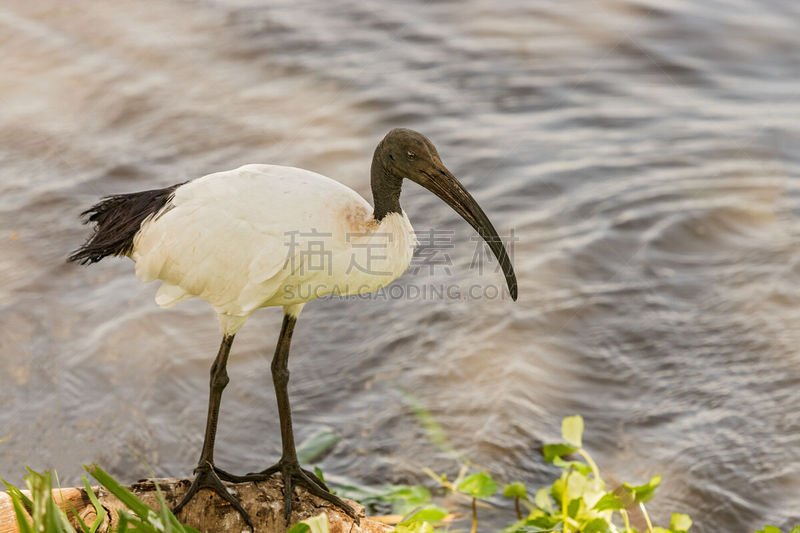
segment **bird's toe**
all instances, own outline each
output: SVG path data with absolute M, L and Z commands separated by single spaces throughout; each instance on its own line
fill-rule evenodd
M 253 531 L 255 530 L 249 515 L 242 506 L 238 499 L 233 495 L 223 483 L 211 465 L 204 465 L 197 468 L 195 471 L 196 476 L 191 485 L 179 503 L 174 507 L 173 511 L 176 515 L 181 512 L 200 490 L 205 489 L 211 490 L 232 506 L 242 517 L 247 526 Z

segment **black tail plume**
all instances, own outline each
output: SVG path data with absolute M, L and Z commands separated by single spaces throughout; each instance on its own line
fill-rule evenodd
M 68 256 L 68 261 L 83 264 L 95 263 L 108 256 L 126 255 L 132 251 L 134 237 L 144 220 L 149 216 L 158 213 L 170 200 L 174 192 L 183 183 L 164 188 L 106 197 L 81 214 L 85 223 L 95 222 L 94 231 L 85 244 Z

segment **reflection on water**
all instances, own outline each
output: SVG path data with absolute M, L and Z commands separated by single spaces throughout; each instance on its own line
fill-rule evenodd
M 371 483 L 423 480 L 422 465 L 451 470 L 455 464 L 427 442 L 398 390 L 410 390 L 432 410 L 458 449 L 507 480 L 523 478 L 540 485 L 554 475 L 537 457 L 540 442 L 556 438 L 560 417 L 579 412 L 587 418 L 586 442 L 605 470 L 623 479 L 645 479 L 658 471 L 666 479 L 650 509 L 660 522 L 673 510 L 688 511 L 702 531 L 748 531 L 766 522 L 797 522 L 800 491 L 800 354 L 800 257 L 798 253 L 800 103 L 797 90 L 800 5 L 789 0 L 730 4 L 610 0 L 559 3 L 410 1 L 391 7 L 361 2 L 158 2 L 60 2 L 7 0 L 0 9 L 0 221 L 0 399 L 1 475 L 15 479 L 26 465 L 57 468 L 67 483 L 76 481 L 82 463 L 96 460 L 129 482 L 145 474 L 137 453 L 161 475 L 188 475 L 199 452 L 206 407 L 208 369 L 219 340 L 213 314 L 199 301 L 162 312 L 152 302 L 156 287 L 140 285 L 128 260 L 112 260 L 85 270 L 63 260 L 86 235 L 76 215 L 101 195 L 167 185 L 248 162 L 288 164 L 323 172 L 368 195 L 368 166 L 375 143 L 392 126 L 410 126 L 432 137 L 447 164 L 480 201 L 502 234 L 515 230 L 520 300 L 413 299 L 325 300 L 306 307 L 293 345 L 291 394 L 300 438 L 327 424 L 344 436 L 322 465 L 327 473 Z M 279 450 L 279 430 L 267 369 L 281 318 L 277 309 L 258 312 L 236 338 L 218 438 L 218 462 L 229 471 L 249 471 L 272 463 Z M 407 273 L 398 284 L 503 286 L 500 275 L 469 269 L 474 248 L 469 227 L 433 196 L 409 184 L 402 201 L 416 228 L 454 230 L 453 273 Z

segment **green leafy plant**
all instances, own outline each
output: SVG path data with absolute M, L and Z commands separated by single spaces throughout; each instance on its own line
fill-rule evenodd
M 516 514 L 518 520 L 522 519 L 521 502 L 531 503 L 528 497 L 525 485 L 521 482 L 513 482 L 505 486 L 503 490 L 503 496 L 514 500 Z
M 681 533 L 688 530 L 692 523 L 687 515 L 674 514 L 669 528 L 654 528 L 644 504 L 651 499 L 662 478 L 656 475 L 642 485 L 622 484 L 610 491 L 601 477 L 598 466 L 582 445 L 584 423 L 583 418 L 577 415 L 564 418 L 562 422 L 562 442 L 545 445 L 542 450 L 545 461 L 561 468 L 563 473 L 551 486 L 538 490 L 532 503 L 527 499 L 527 490 L 521 482 L 513 483 L 504 495 L 526 503 L 530 509 L 529 514 L 507 528 L 505 532 L 512 533 L 534 531 L 560 531 L 564 533 L 616 533 L 622 531 L 629 533 L 638 532 L 630 523 L 630 510 L 635 507 L 639 508 L 645 521 L 647 533 Z
M 668 527 L 654 527 L 644 504 L 652 499 L 662 477 L 655 475 L 643 484 L 624 483 L 612 489 L 608 488 L 602 478 L 597 464 L 583 446 L 584 420 L 578 415 L 565 418 L 562 422 L 562 442 L 544 445 L 542 450 L 545 461 L 561 468 L 561 475 L 549 486 L 531 493 L 522 481 L 507 483 L 502 490 L 502 496 L 513 500 L 517 520 L 504 529 L 505 533 L 551 532 L 574 533 L 640 533 L 631 523 L 630 512 L 635 508 L 642 512 L 648 533 L 687 533 L 692 524 L 689 515 L 674 513 Z M 405 514 L 396 529 L 402 533 L 430 532 L 447 527 L 440 522 L 451 513 L 433 504 L 430 491 L 423 486 L 404 486 L 395 488 L 372 491 L 364 488 L 347 487 L 344 494 L 365 504 L 391 502 L 395 511 Z M 488 506 L 488 500 L 498 493 L 498 485 L 489 473 L 484 471 L 468 473 L 473 463 L 461 467 L 454 481 L 450 481 L 446 474 L 438 474 L 429 469 L 423 469 L 446 494 L 453 494 L 471 505 L 471 533 L 478 530 L 478 506 Z M 424 414 L 426 431 L 435 426 L 436 446 L 441 450 L 453 450 L 429 412 L 417 402 L 413 406 L 415 415 Z
M 471 532 L 476 533 L 477 529 L 477 500 L 489 498 L 497 492 L 497 484 L 489 474 L 484 472 L 478 472 L 465 477 L 461 482 L 456 485 L 456 490 L 461 493 L 470 496 L 472 499 L 471 505 L 472 513 L 472 525 Z
M 96 464 L 84 467 L 97 481 L 126 506 L 127 510 L 119 510 L 119 518 L 118 533 L 125 533 L 129 531 L 139 533 L 198 533 L 195 529 L 180 523 L 168 506 L 158 485 L 156 483 L 157 499 L 160 508 L 156 512 Z
M 492 497 L 497 491 L 498 487 L 491 475 L 485 472 L 479 472 L 467 475 L 468 467 L 463 466 L 454 481 L 450 482 L 445 474 L 440 475 L 427 468 L 423 470 L 434 480 L 449 493 L 457 495 L 470 501 L 472 522 L 471 533 L 477 532 L 477 507 L 479 501 Z M 409 520 L 413 520 L 412 516 Z
M 31 497 L 26 496 L 20 489 L 4 480 L 1 480 L 11 500 L 19 530 L 23 533 L 45 532 L 50 533 L 77 533 L 75 529 L 70 523 L 64 511 L 56 505 L 52 497 L 53 482 L 51 472 L 40 473 L 28 468 L 28 474 L 23 478 Z M 98 518 L 91 527 L 80 521 L 82 533 L 94 533 L 106 515 L 94 496 L 93 501 Z
M 25 495 L 19 488 L 1 479 L 11 500 L 17 523 L 21 533 L 79 533 L 71 524 L 65 511 L 56 504 L 52 497 L 53 485 L 53 475 L 49 472 L 41 473 L 28 469 L 28 474 L 23 478 L 31 497 Z M 95 464 L 85 468 L 98 482 L 121 501 L 128 509 L 118 511 L 119 520 L 116 533 L 199 533 L 195 529 L 182 525 L 168 507 L 160 490 L 156 484 L 159 512 L 153 510 L 101 468 Z M 106 518 L 105 510 L 98 500 L 88 481 L 84 475 L 83 483 L 97 516 L 91 525 L 86 524 L 72 508 L 81 533 L 95 533 Z

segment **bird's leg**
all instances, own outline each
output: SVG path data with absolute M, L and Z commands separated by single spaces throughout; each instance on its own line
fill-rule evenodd
M 226 475 L 226 479 L 237 482 L 263 480 L 280 471 L 284 485 L 284 511 L 287 522 L 290 520 L 291 514 L 293 489 L 295 485 L 302 485 L 312 494 L 334 504 L 358 522 L 357 516 L 353 508 L 338 497 L 332 494 L 326 485 L 314 474 L 300 467 L 297 456 L 293 432 L 288 391 L 289 372 L 288 361 L 291 339 L 297 317 L 285 313 L 278 342 L 271 366 L 272 376 L 278 404 L 282 442 L 282 456 L 278 463 L 260 472 L 239 476 Z
M 249 516 L 235 497 L 229 492 L 216 473 L 213 458 L 215 438 L 222 393 L 229 381 L 226 369 L 227 362 L 234 335 L 225 335 L 220 346 L 219 352 L 211 368 L 209 404 L 204 442 L 200 458 L 197 466 L 194 471 L 195 478 L 190 487 L 180 502 L 173 510 L 176 514 L 202 489 L 208 489 L 213 491 L 240 513 L 248 526 L 254 529 Z

